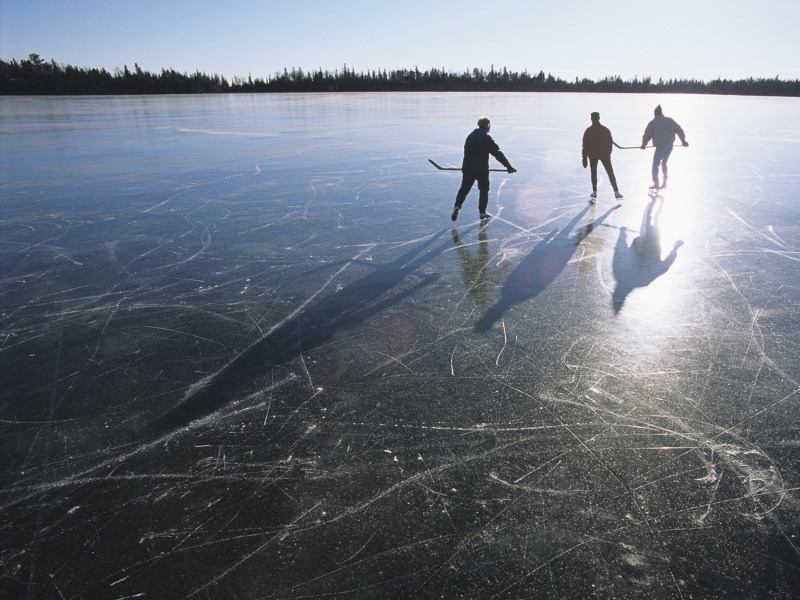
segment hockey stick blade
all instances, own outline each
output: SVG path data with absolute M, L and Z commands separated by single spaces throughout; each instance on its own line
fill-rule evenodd
M 639 149 L 642 147 L 638 146 L 634 146 L 626 147 L 621 146 L 615 142 L 612 141 L 612 144 L 619 149 Z M 679 144 L 673 144 L 673 147 L 683 147 L 683 144 L 677 143 Z M 653 148 L 656 146 L 650 145 L 648 145 L 644 148 Z
M 436 168 L 439 170 L 462 170 L 459 168 L 451 168 L 443 167 L 441 166 L 431 159 L 428 159 L 431 164 Z

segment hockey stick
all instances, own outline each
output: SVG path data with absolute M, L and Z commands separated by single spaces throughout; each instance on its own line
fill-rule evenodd
M 431 159 L 428 159 L 433 166 L 439 170 L 452 171 L 460 171 L 463 169 L 459 168 L 447 167 L 443 167 L 438 164 Z M 508 172 L 507 169 L 489 169 L 489 171 L 500 172 Z
M 623 147 L 612 141 L 613 145 L 619 149 L 640 149 L 641 147 L 642 146 Z M 677 144 L 673 144 L 673 147 L 681 147 L 684 145 L 681 143 Z M 653 148 L 656 146 L 650 145 L 649 145 L 644 148 Z

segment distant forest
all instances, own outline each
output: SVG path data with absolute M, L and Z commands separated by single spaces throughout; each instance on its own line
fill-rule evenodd
M 132 71 L 126 66 L 112 74 L 104 69 L 76 67 L 42 59 L 38 54 L 32 53 L 25 59 L 0 60 L 0 95 L 92 95 L 323 92 L 455 91 L 564 92 L 641 93 L 696 93 L 765 96 L 800 96 L 800 80 L 753 78 L 741 80 L 718 79 L 706 82 L 692 79 L 653 80 L 649 77 L 624 80 L 618 76 L 606 77 L 598 81 L 584 78 L 567 81 L 541 71 L 537 74 L 510 72 L 506 68 L 485 70 L 477 68 L 460 73 L 434 68 L 425 71 L 404 69 L 357 72 L 346 65 L 332 73 L 326 70 L 306 71 L 294 68 L 263 78 L 235 77 L 230 82 L 221 76 L 197 72 L 189 74 L 163 68 L 160 73 L 145 72 L 135 63 Z

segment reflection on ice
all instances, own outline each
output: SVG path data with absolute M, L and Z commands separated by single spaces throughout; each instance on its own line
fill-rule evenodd
M 478 240 L 473 250 L 462 241 L 456 228 L 452 229 L 451 234 L 461 262 L 462 272 L 465 287 L 472 296 L 480 309 L 486 308 L 492 293 L 492 284 L 490 280 L 489 261 L 489 246 L 488 225 L 479 227 Z

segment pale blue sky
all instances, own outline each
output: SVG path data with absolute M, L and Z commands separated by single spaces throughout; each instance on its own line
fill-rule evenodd
M 82 67 L 101 67 L 110 71 L 137 63 L 148 72 L 170 67 L 182 72 L 264 77 L 291 67 L 334 70 L 345 64 L 357 71 L 419 67 L 420 71 L 435 67 L 458 72 L 478 67 L 549 73 L 570 80 L 580 76 L 598 80 L 604 76 L 713 79 L 779 76 L 784 79 L 800 79 L 799 0 L 679 0 L 653 3 L 645 0 L 569 1 L 504 0 L 495 4 L 471 0 L 135 0 L 0 0 L 0 59 L 25 58 L 33 51 L 46 59 Z

